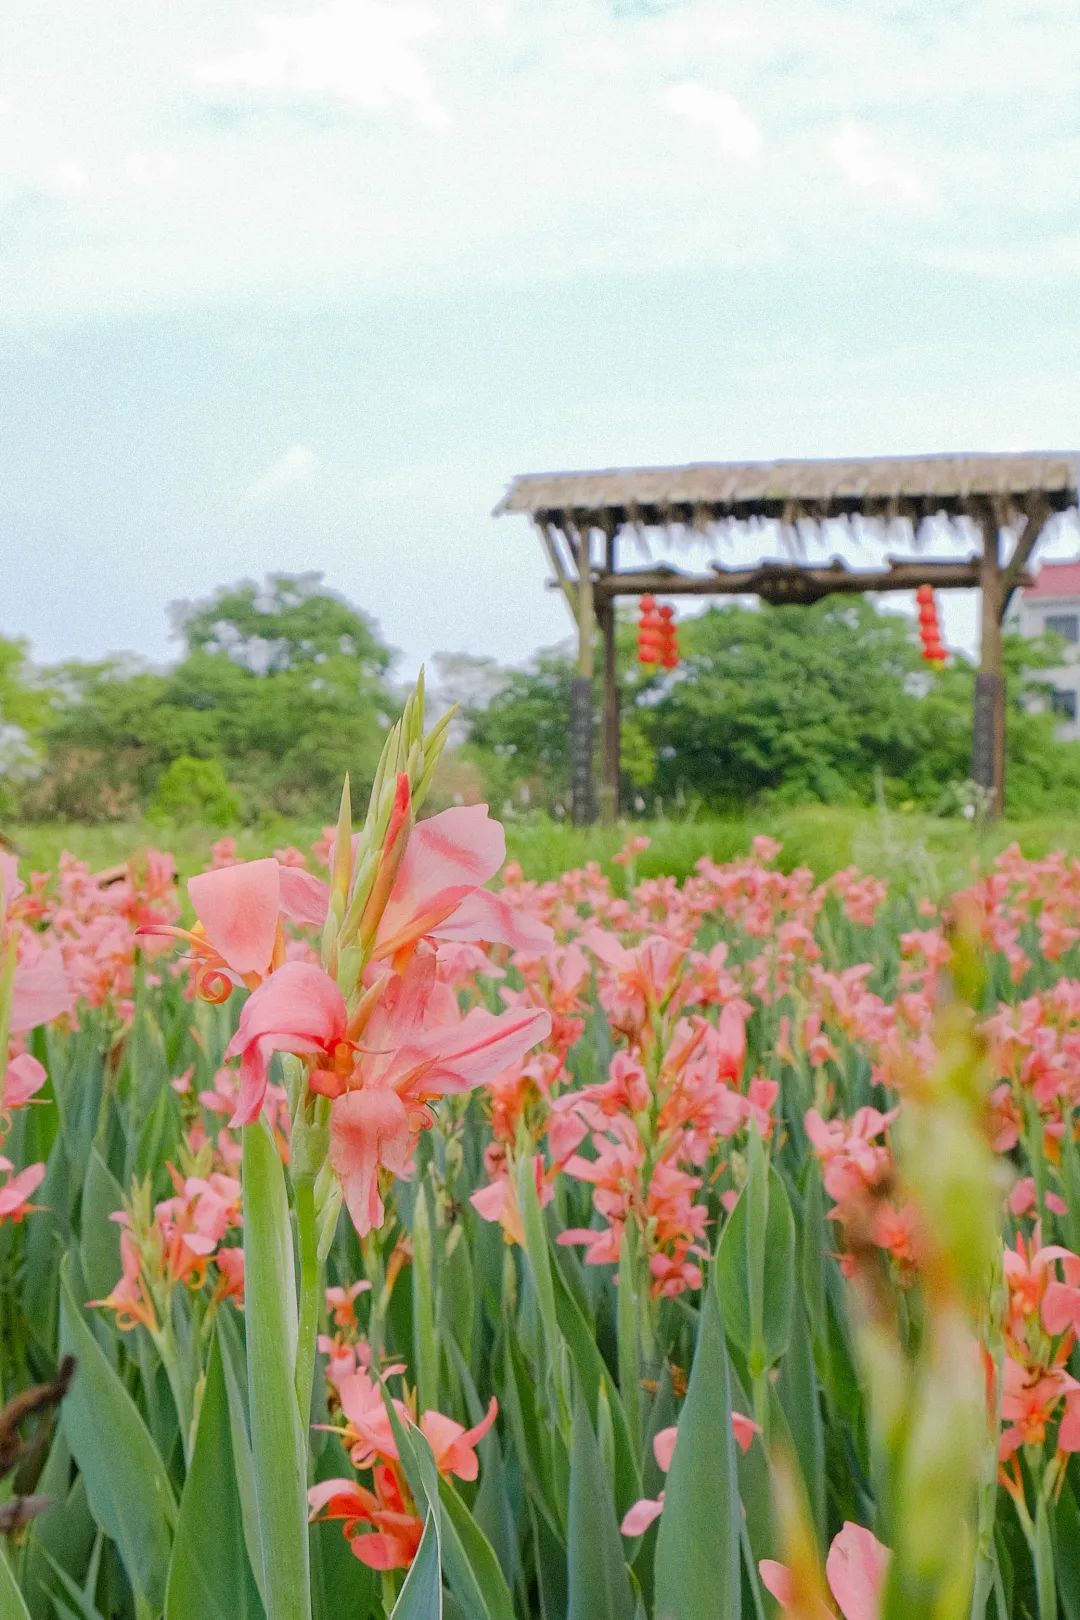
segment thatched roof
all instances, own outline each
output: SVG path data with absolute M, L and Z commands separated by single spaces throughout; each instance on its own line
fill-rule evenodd
M 524 512 L 542 523 L 613 530 L 625 524 L 668 525 L 702 528 L 724 520 L 775 519 L 787 523 L 860 514 L 869 517 L 906 517 L 915 521 L 938 514 L 976 513 L 988 500 L 1005 513 L 1024 513 L 1035 503 L 1059 512 L 1077 504 L 1080 456 L 1070 453 L 1005 453 L 825 460 L 791 460 L 757 463 L 705 463 L 686 466 L 525 475 L 514 479 L 494 515 Z

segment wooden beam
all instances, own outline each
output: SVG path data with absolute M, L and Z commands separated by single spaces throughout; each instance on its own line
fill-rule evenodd
M 554 533 L 550 524 L 536 519 L 534 522 L 555 577 L 549 584 L 561 590 L 575 624 L 577 620 L 576 598 L 574 588 L 559 552 Z
M 832 594 L 861 594 L 873 592 L 909 591 L 926 582 L 936 589 L 976 589 L 981 581 L 979 559 L 929 559 L 890 561 L 885 569 L 854 570 L 836 562 L 825 566 L 772 563 L 730 570 L 717 564 L 709 575 L 697 576 L 660 568 L 621 573 L 605 572 L 594 577 L 592 589 L 597 601 L 625 596 L 632 597 L 646 594 L 714 596 L 759 594 L 769 600 L 808 602 Z
M 1013 594 L 1020 585 L 1029 582 L 1025 570 L 1040 536 L 1053 514 L 1049 503 L 1041 496 L 1033 495 L 1028 506 L 1025 526 L 1002 573 L 999 611 L 1003 619 Z

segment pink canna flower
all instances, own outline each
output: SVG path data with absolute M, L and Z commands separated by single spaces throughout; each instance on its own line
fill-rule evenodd
M 503 1172 L 486 1186 L 472 1193 L 469 1199 L 471 1205 L 484 1220 L 498 1223 L 502 1226 L 506 1242 L 524 1247 L 525 1237 L 516 1184 L 508 1172 Z M 542 1158 L 538 1154 L 530 1160 L 539 1203 L 543 1208 L 555 1199 L 554 1188 L 545 1176 Z
M 343 1531 L 354 1555 L 370 1568 L 381 1571 L 409 1568 L 416 1555 L 423 1532 L 423 1521 L 407 1503 L 400 1483 L 391 1467 L 382 1466 L 374 1470 L 374 1492 L 351 1480 L 333 1479 L 313 1486 L 307 1491 L 312 1521 L 343 1520 Z
M 881 1594 L 891 1553 L 866 1529 L 848 1521 L 832 1542 L 826 1562 L 826 1574 L 829 1586 L 843 1620 L 878 1620 Z M 759 1569 L 763 1583 L 785 1612 L 791 1607 L 795 1597 L 791 1573 L 787 1566 L 774 1560 L 760 1560 Z M 834 1620 L 828 1609 L 820 1605 L 820 1620 Z
M 479 1464 L 475 1448 L 492 1426 L 498 1413 L 498 1402 L 493 1396 L 484 1418 L 477 1424 L 467 1429 L 461 1424 L 437 1411 L 423 1412 L 418 1426 L 431 1447 L 437 1468 L 445 1476 L 453 1475 L 467 1482 L 475 1481 L 478 1476 Z
M 399 1176 L 407 1172 L 417 1134 L 433 1122 L 428 1103 L 444 1095 L 461 1092 L 496 1078 L 550 1031 L 550 1014 L 539 1009 L 492 1014 L 479 1007 L 460 1017 L 454 995 L 436 984 L 434 956 L 428 951 L 415 954 L 403 976 L 393 975 L 367 1023 L 351 1074 L 316 1075 L 313 1084 L 336 1097 L 331 1110 L 329 1163 L 341 1181 L 347 1207 L 360 1236 L 380 1224 L 384 1213 L 377 1180 L 380 1168 Z
M 489 817 L 486 804 L 451 808 L 412 827 L 375 935 L 373 956 L 402 965 L 422 938 L 467 943 L 480 940 L 507 945 L 516 950 L 537 953 L 550 949 L 554 939 L 550 929 L 503 897 L 491 893 L 484 888 L 505 860 L 505 836 L 501 825 Z
M 47 1075 L 43 1065 L 29 1053 L 24 1052 L 9 1059 L 0 1100 L 0 1112 L 7 1113 L 25 1105 L 46 1083 Z
M 271 974 L 249 998 L 242 1011 L 238 1028 L 225 1052 L 225 1058 L 241 1057 L 241 1088 L 230 1125 L 248 1124 L 258 1116 L 267 1087 L 269 1063 L 273 1053 L 320 1054 L 330 1059 L 346 1037 L 347 1020 L 345 1000 L 336 984 L 321 968 L 307 962 L 288 962 Z
M 140 934 L 176 938 L 188 944 L 196 964 L 196 993 L 213 1003 L 227 999 L 236 983 L 255 989 L 284 958 L 284 942 L 281 924 L 282 902 L 282 868 L 274 858 L 220 865 L 189 880 L 188 893 L 199 920 L 195 929 L 189 930 L 166 924 L 149 924 L 139 929 Z
M 110 1309 L 116 1312 L 116 1326 L 122 1331 L 129 1331 L 140 1323 L 155 1332 L 157 1326 L 153 1305 L 143 1292 L 142 1263 L 138 1247 L 128 1226 L 126 1214 L 112 1216 L 121 1226 L 120 1240 L 121 1276 L 109 1295 L 102 1299 L 88 1301 L 89 1306 Z
M 36 1163 L 11 1176 L 0 1186 L 0 1224 L 7 1221 L 19 1223 L 36 1207 L 28 1201 L 44 1178 L 46 1171 L 45 1163 Z M 0 1156 L 0 1172 L 10 1172 L 14 1167 L 6 1157 Z
M 75 997 L 60 946 L 42 948 L 37 955 L 20 961 L 15 970 L 9 1028 L 10 1035 L 18 1035 L 70 1014 L 74 1007 Z

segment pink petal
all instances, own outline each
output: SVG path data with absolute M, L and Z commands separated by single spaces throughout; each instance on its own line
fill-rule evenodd
M 57 946 L 43 951 L 34 963 L 21 963 L 16 967 L 9 1031 L 12 1035 L 19 1034 L 48 1023 L 72 1010 L 76 998 L 63 963 L 61 949 Z
M 10 1111 L 23 1105 L 42 1088 L 48 1078 L 44 1066 L 29 1053 L 22 1053 L 9 1060 L 3 1086 L 2 1107 Z
M 247 1123 L 256 1117 L 265 1090 L 269 1060 L 274 1051 L 305 1053 L 330 1050 L 344 1036 L 347 1020 L 344 998 L 334 981 L 319 966 L 306 962 L 287 962 L 251 994 L 241 1013 L 238 1029 L 224 1052 L 226 1059 L 242 1055 L 241 1092 L 232 1123 Z
M 760 1426 L 750 1418 L 741 1413 L 733 1411 L 731 1415 L 732 1424 L 735 1440 L 742 1452 L 748 1451 L 754 1437 L 762 1433 Z
M 828 1582 L 845 1620 L 878 1620 L 880 1595 L 891 1553 L 867 1529 L 848 1521 L 832 1542 L 826 1563 Z
M 344 1198 L 358 1235 L 364 1236 L 383 1221 L 383 1208 L 378 1186 L 378 1171 L 381 1166 L 400 1176 L 407 1167 L 412 1144 L 412 1134 L 405 1105 L 393 1090 L 383 1087 L 372 1087 L 347 1093 L 333 1102 L 331 1109 L 329 1163 L 342 1184 Z
M 267 972 L 273 954 L 281 905 L 280 866 L 274 858 L 267 858 L 204 872 L 188 881 L 188 893 L 209 942 L 227 964 L 239 975 Z
M 657 1432 L 653 1440 L 653 1450 L 658 1465 L 665 1474 L 669 1471 L 675 1447 L 677 1436 L 677 1426 L 670 1426 Z
M 658 1499 L 641 1499 L 630 1508 L 624 1517 L 620 1526 L 622 1534 L 629 1537 L 640 1536 L 660 1516 L 663 1506 L 662 1496 Z
M 432 911 L 432 903 L 445 894 L 449 904 L 432 921 L 432 926 L 439 922 L 473 889 L 481 887 L 497 872 L 505 857 L 505 839 L 502 827 L 488 816 L 486 805 L 451 808 L 413 827 L 378 930 L 379 943 L 418 937 L 413 930 L 417 920 Z
M 724 1007 L 717 1024 L 718 1048 L 718 1058 L 721 1077 L 737 1083 L 741 1077 L 745 1061 L 747 1043 L 746 1038 L 745 1020 L 737 1007 L 729 1004 Z
M 1080 1335 L 1080 1290 L 1055 1282 L 1048 1284 L 1042 1303 L 1041 1311 L 1043 1324 L 1049 1334 L 1058 1335 L 1070 1327 Z
M 554 947 L 554 935 L 549 926 L 503 896 L 478 888 L 466 897 L 446 919 L 431 930 L 432 936 L 441 941 L 471 943 L 478 941 L 504 944 L 517 951 L 531 955 L 542 955 Z
M 786 1613 L 795 1600 L 794 1585 L 790 1571 L 787 1566 L 775 1560 L 765 1559 L 759 1561 L 758 1568 L 762 1583 Z M 820 1602 L 817 1606 L 817 1620 L 834 1620 L 827 1607 Z
M 425 1077 L 424 1086 L 430 1093 L 436 1084 L 446 1092 L 463 1090 L 495 1079 L 550 1033 L 551 1015 L 543 1008 L 522 1013 L 512 1010 L 497 1015 L 475 1007 L 457 1025 L 424 1032 L 415 1045 L 435 1060 L 435 1069 Z
M 327 883 L 304 870 L 296 867 L 280 866 L 279 874 L 282 911 L 291 921 L 321 928 L 325 922 L 329 904 L 330 887 Z
M 0 1219 L 17 1214 L 44 1178 L 46 1171 L 45 1163 L 37 1163 L 29 1166 L 11 1178 L 0 1189 Z

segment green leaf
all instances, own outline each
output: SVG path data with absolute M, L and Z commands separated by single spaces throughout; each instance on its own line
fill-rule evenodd
M 0 1613 L 4 1620 L 30 1620 L 30 1613 L 16 1583 L 4 1552 L 0 1549 Z
M 597 1345 L 595 1333 L 583 1315 L 557 1264 L 552 1267 L 553 1288 L 559 1327 L 571 1354 L 588 1406 L 590 1418 L 594 1423 L 599 1421 L 598 1410 L 599 1390 L 604 1388 L 609 1405 L 615 1455 L 615 1491 L 617 1504 L 624 1510 L 641 1495 L 639 1459 L 631 1440 L 624 1406 Z
M 512 1597 L 493 1547 L 450 1481 L 442 1478 L 438 1485 L 443 1511 L 443 1552 L 449 1584 L 462 1600 L 468 1614 L 478 1620 L 515 1620 Z
M 783 1359 L 776 1389 L 791 1435 L 793 1453 L 798 1459 L 814 1524 L 820 1545 L 825 1543 L 826 1521 L 825 1451 L 820 1398 L 808 1320 L 801 1300 L 796 1299 L 793 1306 L 792 1335 L 788 1350 Z
M 109 1216 L 123 1208 L 124 1196 L 123 1191 L 95 1146 L 91 1149 L 83 1188 L 81 1208 L 81 1243 L 83 1270 L 88 1287 L 95 1298 L 105 1298 L 110 1292 L 120 1277 L 120 1228 Z
M 435 1326 L 435 1307 L 433 1291 L 434 1270 L 432 1244 L 432 1228 L 425 1188 L 422 1182 L 417 1188 L 414 1202 L 412 1227 L 413 1261 L 411 1268 L 413 1316 L 413 1368 L 416 1379 L 420 1411 L 437 1410 L 440 1404 L 439 1374 L 440 1358 Z
M 1071 1485 L 1066 1481 L 1058 1498 L 1053 1522 L 1055 1566 L 1059 1573 L 1059 1594 L 1066 1620 L 1080 1620 L 1080 1511 Z
M 439 1519 L 438 1513 L 429 1511 L 417 1555 L 409 1570 L 391 1615 L 391 1620 L 443 1620 L 443 1596 L 441 1578 L 441 1557 Z
M 1035 1579 L 1039 1620 L 1058 1620 L 1057 1586 L 1049 1514 L 1045 1498 L 1040 1496 L 1036 1512 L 1034 1552 Z
M 705 1289 L 693 1364 L 678 1427 L 678 1437 L 666 1483 L 655 1561 L 655 1620 L 741 1620 L 740 1541 L 741 1508 L 738 1493 L 728 1363 L 722 1318 L 714 1284 Z
M 757 1379 L 782 1357 L 789 1341 L 795 1282 L 795 1239 L 794 1222 L 786 1189 L 778 1172 L 765 1166 L 757 1133 L 752 1131 L 749 1139 L 759 1147 L 751 1153 L 751 1167 L 747 1181 L 721 1237 L 716 1258 L 716 1282 L 729 1338 L 745 1358 L 752 1378 Z
M 245 1547 L 241 1505 L 237 1490 L 228 1401 L 220 1348 L 216 1334 L 211 1349 L 193 1454 L 181 1500 L 166 1593 L 165 1620 L 260 1620 L 262 1607 Z
M 283 1167 L 266 1123 L 261 1119 L 243 1128 L 243 1177 L 245 1220 L 245 1304 L 250 1422 L 262 1564 L 261 1586 L 269 1620 L 310 1620 L 310 1590 L 306 1487 L 307 1446 L 295 1395 L 294 1372 L 297 1335 L 297 1311 L 290 1222 Z
M 82 1316 L 70 1287 L 71 1256 L 66 1256 L 61 1267 L 60 1322 L 60 1351 L 76 1356 L 77 1371 L 61 1409 L 64 1432 L 85 1482 L 89 1507 L 100 1527 L 116 1544 L 133 1588 L 150 1608 L 161 1610 L 173 1533 L 177 1515 L 175 1499 L 162 1462 L 134 1402 L 114 1372 Z
M 604 1472 L 598 1443 L 592 1427 L 584 1398 L 579 1386 L 574 1403 L 571 1451 L 567 1558 L 568 1600 L 567 1620 L 628 1620 L 633 1613 L 634 1603 L 609 1477 Z

